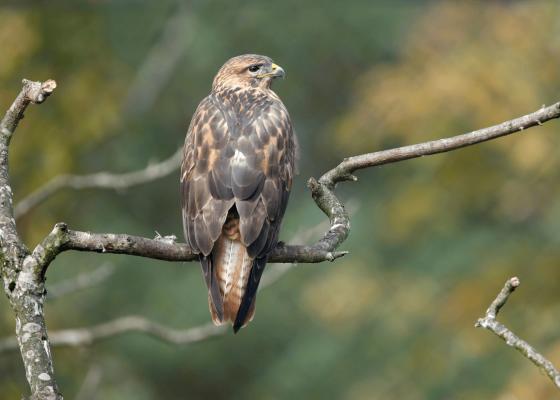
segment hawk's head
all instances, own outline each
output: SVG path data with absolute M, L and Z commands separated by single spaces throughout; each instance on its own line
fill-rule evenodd
M 242 88 L 253 87 L 270 88 L 272 80 L 277 77 L 285 77 L 285 72 L 281 67 L 273 63 L 269 57 L 258 55 L 248 54 L 231 58 L 221 67 L 214 79 L 213 86 L 213 90 L 228 88 Z

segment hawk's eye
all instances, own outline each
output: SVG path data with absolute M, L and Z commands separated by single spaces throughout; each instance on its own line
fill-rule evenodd
M 254 73 L 255 72 L 256 72 L 261 68 L 262 64 L 254 64 L 256 65 L 251 65 L 248 69 L 249 71 Z

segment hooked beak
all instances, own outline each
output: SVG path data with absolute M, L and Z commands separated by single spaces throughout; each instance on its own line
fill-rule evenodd
M 284 69 L 276 64 L 273 63 L 271 67 L 271 71 L 270 76 L 275 77 L 275 78 L 278 77 L 285 78 L 286 75 Z
M 278 77 L 285 78 L 285 73 L 284 69 L 276 64 L 272 63 L 270 70 L 270 71 L 259 75 L 258 78 L 262 78 L 269 77 L 276 78 Z

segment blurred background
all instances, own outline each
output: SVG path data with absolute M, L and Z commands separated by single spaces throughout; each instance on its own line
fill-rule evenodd
M 560 6 L 556 1 L 279 1 L 126 1 L 94 0 L 66 2 L 26 1 L 0 4 L 0 106 L 7 108 L 21 87 L 21 79 L 56 79 L 60 87 L 43 106 L 30 108 L 12 143 L 11 170 L 16 201 L 61 173 L 128 172 L 170 157 L 182 143 L 188 122 L 199 101 L 209 92 L 212 78 L 227 58 L 249 52 L 269 55 L 287 71 L 287 79 L 274 86 L 289 109 L 301 142 L 301 172 L 296 181 L 281 236 L 285 242 L 325 220 L 304 186 L 308 177 L 319 176 L 346 156 L 454 135 L 511 119 L 559 100 Z M 359 182 L 342 184 L 337 191 L 353 210 L 351 235 L 341 248 L 351 253 L 333 264 L 298 265 L 260 293 L 254 322 L 236 336 L 230 333 L 185 346 L 173 346 L 143 334 L 130 333 L 80 348 L 54 348 L 55 366 L 64 397 L 106 399 L 476 399 L 525 400 L 554 398 L 554 386 L 529 362 L 490 333 L 472 327 L 509 276 L 519 275 L 522 283 L 499 319 L 560 365 L 560 276 L 559 123 L 553 121 L 542 127 L 463 150 L 361 171 Z M 92 325 L 126 315 L 140 315 L 176 328 L 190 328 L 209 322 L 206 290 L 197 263 L 173 263 L 132 257 L 64 252 L 48 270 L 48 287 L 109 263 L 113 266 L 110 277 L 97 285 L 46 301 L 49 331 Z M 63 190 L 20 218 L 18 224 L 28 245 L 33 246 L 60 220 L 76 229 L 152 236 L 157 232 L 182 236 L 178 191 L 178 170 L 164 179 L 125 190 Z M 13 400 L 28 391 L 19 352 L 0 355 L 0 397 Z M 1 301 L 0 337 L 13 335 L 15 323 L 7 301 Z M 95 384 L 84 392 L 94 370 Z

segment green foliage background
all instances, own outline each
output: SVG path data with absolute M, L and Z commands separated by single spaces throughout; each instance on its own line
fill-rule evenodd
M 12 143 L 11 168 L 16 200 L 59 173 L 133 170 L 170 155 L 182 143 L 187 123 L 199 100 L 208 93 L 213 74 L 228 57 L 249 52 L 267 54 L 288 71 L 288 79 L 274 86 L 290 111 L 302 145 L 302 162 L 283 229 L 283 241 L 324 219 L 305 189 L 306 178 L 322 174 L 345 156 L 462 133 L 521 115 L 559 99 L 560 9 L 556 1 L 437 2 L 433 1 L 194 1 L 190 3 L 134 1 L 84 0 L 71 2 L 3 2 L 0 6 L 0 104 L 6 109 L 18 91 L 21 78 L 58 80 L 59 88 L 44 106 L 30 108 Z M 136 333 L 118 337 L 81 349 L 55 348 L 55 365 L 65 397 L 74 399 L 91 365 L 99 366 L 103 372 L 96 399 L 330 399 L 553 399 L 553 385 L 527 361 L 486 332 L 472 328 L 505 280 L 516 274 L 523 282 L 500 318 L 560 365 L 559 290 L 560 228 L 558 121 L 543 127 L 471 148 L 360 172 L 360 182 L 340 186 L 341 197 L 355 205 L 351 235 L 343 247 L 351 254 L 333 264 L 303 265 L 260 294 L 255 321 L 244 331 L 177 348 Z M 104 284 L 46 303 L 49 330 L 91 325 L 120 315 L 139 314 L 178 328 L 209 322 L 205 290 L 198 266 L 108 255 L 65 253 L 49 268 L 48 283 L 56 282 L 111 261 L 117 272 Z M 61 219 L 77 229 L 145 235 L 181 233 L 177 172 L 164 180 L 118 193 L 94 190 L 61 192 L 18 222 L 24 236 L 31 247 Z M 125 107 L 131 86 L 151 49 L 161 43 L 165 25 L 185 6 L 188 26 L 178 32 L 187 47 L 152 104 L 143 109 Z M 14 399 L 27 390 L 20 356 L 14 352 L 0 358 L 0 398 Z M 0 335 L 12 335 L 15 323 L 6 301 L 1 301 Z

